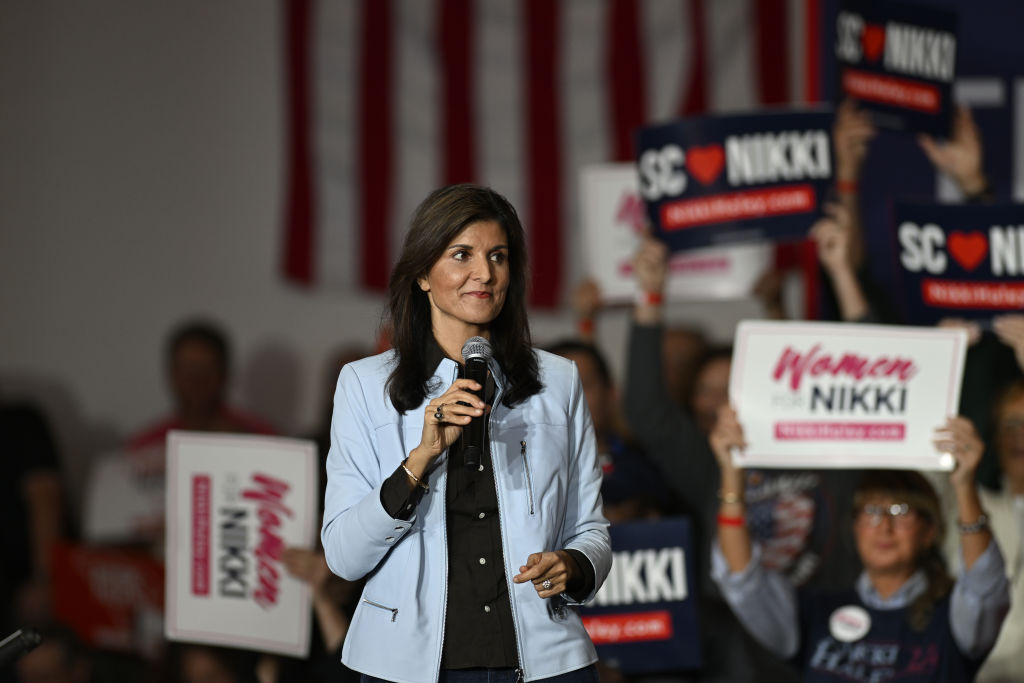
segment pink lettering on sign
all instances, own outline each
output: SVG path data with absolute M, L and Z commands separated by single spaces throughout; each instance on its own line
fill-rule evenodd
M 209 594 L 210 588 L 210 513 L 211 501 L 210 497 L 211 481 L 209 475 L 197 475 L 192 477 L 192 526 L 191 563 L 191 590 L 193 595 L 204 596 Z
M 905 382 L 916 374 L 917 368 L 911 359 L 881 356 L 876 358 L 867 357 L 854 353 L 844 353 L 838 356 L 821 353 L 821 344 L 816 344 L 806 353 L 800 353 L 788 345 L 783 351 L 774 369 L 772 377 L 776 381 L 785 380 L 787 373 L 790 387 L 794 390 L 798 390 L 805 376 L 817 377 L 823 375 L 835 377 L 843 376 L 856 380 L 868 378 L 895 378 Z
M 667 640 L 673 636 L 673 628 L 670 612 L 663 610 L 655 611 L 587 617 L 583 618 L 583 624 L 594 645 L 661 640 Z
M 844 441 L 850 440 L 901 441 L 905 439 L 905 425 L 901 423 L 827 422 L 780 422 L 775 424 L 774 431 L 776 440 L 811 440 Z
M 670 202 L 661 207 L 661 222 L 664 230 L 671 231 L 730 221 L 809 212 L 815 210 L 817 206 L 815 191 L 812 185 L 795 185 L 789 186 L 744 191 Z
M 292 510 L 284 504 L 284 497 L 290 487 L 287 483 L 265 474 L 256 473 L 253 477 L 254 487 L 243 491 L 242 498 L 258 503 L 257 516 L 260 525 L 259 540 L 256 550 L 258 584 L 253 595 L 257 603 L 266 610 L 277 604 L 281 574 L 281 556 L 285 546 L 281 533 L 283 518 L 293 516 Z

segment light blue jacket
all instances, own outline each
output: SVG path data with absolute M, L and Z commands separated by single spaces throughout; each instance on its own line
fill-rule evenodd
M 445 503 L 446 453 L 440 455 L 428 477 L 429 488 L 409 521 L 395 520 L 381 507 L 381 485 L 420 442 L 426 402 L 444 392 L 457 376 L 457 363 L 445 358 L 436 369 L 425 404 L 403 415 L 393 407 L 384 389 L 394 355 L 390 352 L 348 364 L 341 372 L 335 396 L 322 540 L 328 565 L 338 575 L 349 580 L 368 578 L 344 644 L 342 660 L 354 670 L 399 683 L 437 681 L 439 674 L 448 591 Z M 531 583 L 516 584 L 511 581 L 531 553 L 569 548 L 581 551 L 594 566 L 596 592 L 608 574 L 611 562 L 610 537 L 601 511 L 600 478 L 593 427 L 576 366 L 565 358 L 537 351 L 544 390 L 511 409 L 501 404 L 502 376 L 495 362 L 490 366 L 498 388 L 489 420 L 491 458 L 496 483 L 507 582 L 522 672 L 528 682 L 588 666 L 598 658 L 571 600 L 564 595 L 548 600 L 540 598 Z

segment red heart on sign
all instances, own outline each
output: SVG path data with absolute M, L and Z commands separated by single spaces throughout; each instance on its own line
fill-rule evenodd
M 877 61 L 881 55 L 885 44 L 885 27 L 880 25 L 866 24 L 863 30 L 861 39 L 863 52 L 866 58 L 871 61 Z
M 970 233 L 952 232 L 948 240 L 948 250 L 950 254 L 965 270 L 972 271 L 981 263 L 988 251 L 988 242 L 984 234 L 976 232 Z
M 702 147 L 692 147 L 687 151 L 686 166 L 692 176 L 698 179 L 703 185 L 711 185 L 721 173 L 725 160 L 724 150 L 721 145 L 713 144 Z

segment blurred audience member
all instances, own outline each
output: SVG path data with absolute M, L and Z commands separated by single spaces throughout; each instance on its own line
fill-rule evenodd
M 661 480 L 657 470 L 628 435 L 620 411 L 618 393 L 613 383 L 606 360 L 594 345 L 583 341 L 563 340 L 547 347 L 547 351 L 569 359 L 576 363 L 594 426 L 604 478 L 601 489 L 604 515 L 612 523 L 654 518 L 671 512 L 674 507 L 671 494 Z
M 840 204 L 825 204 L 825 215 L 812 226 L 810 236 L 815 243 L 818 260 L 828 277 L 837 300 L 839 317 L 843 322 L 881 322 L 871 309 L 861 287 L 854 262 L 854 251 L 861 249 L 857 245 L 860 239 L 854 226 L 849 208 Z
M 0 618 L 6 631 L 27 624 L 44 623 L 50 616 L 50 575 L 51 551 L 55 542 L 68 535 L 67 511 L 56 448 L 47 419 L 37 408 L 27 404 L 0 405 L 0 519 L 4 520 L 0 528 Z
M 633 266 L 642 295 L 638 298 L 629 340 L 624 409 L 632 433 L 664 475 L 665 481 L 693 519 L 705 667 L 697 680 L 714 681 L 793 680 L 793 671 L 754 642 L 741 627 L 710 582 L 710 544 L 715 532 L 719 475 L 707 438 L 720 408 L 727 404 L 731 356 L 729 349 L 714 349 L 706 353 L 698 370 L 691 397 L 682 408 L 669 396 L 661 363 L 662 297 L 667 269 L 667 250 L 664 244 L 650 237 L 642 242 Z M 792 583 L 830 586 L 853 580 L 858 569 L 851 535 L 842 523 L 852 495 L 851 478 L 833 470 L 815 471 L 748 470 L 743 481 L 759 539 L 768 549 L 764 561 L 785 574 Z
M 129 439 L 129 450 L 140 450 L 163 446 L 168 432 L 175 429 L 200 431 L 275 434 L 275 430 L 270 424 L 258 417 L 246 413 L 228 404 L 228 389 L 231 366 L 230 350 L 227 336 L 219 326 L 213 323 L 199 320 L 184 323 L 173 331 L 167 344 L 166 359 L 167 380 L 174 405 L 174 413 Z
M 21 656 L 14 666 L 18 683 L 88 683 L 94 680 L 91 654 L 71 629 L 60 624 L 52 624 L 38 629 L 42 640 L 36 648 Z
M 970 421 L 961 417 L 950 418 L 936 434 L 936 448 L 953 454 L 958 465 L 948 477 L 956 496 L 960 553 L 966 569 L 954 585 L 941 554 L 943 516 L 936 492 L 919 472 L 891 470 L 866 472 L 856 490 L 853 527 L 864 572 L 846 587 L 823 591 L 798 591 L 784 577 L 767 569 L 759 559 L 762 549 L 753 539 L 745 503 L 743 472 L 733 465 L 731 451 L 746 446 L 741 425 L 733 409 L 724 407 L 710 439 L 721 471 L 722 491 L 713 575 L 730 605 L 753 636 L 778 655 L 792 660 L 807 680 L 862 680 L 969 681 L 994 644 L 1010 602 L 1001 552 L 986 525 L 974 478 L 984 445 Z
M 157 673 L 164 683 L 276 683 L 276 672 L 257 674 L 262 655 L 254 652 L 229 648 L 187 643 L 174 643 L 167 650 L 166 661 Z
M 1001 487 L 995 491 L 980 487 L 979 492 L 982 507 L 987 518 L 987 524 L 1003 553 L 1011 592 L 1011 608 L 995 646 L 978 674 L 978 682 L 1001 683 L 1021 680 L 1021 653 L 1024 649 L 1024 379 L 1017 379 L 1000 394 L 994 405 L 994 448 L 1002 474 Z M 947 507 L 948 521 L 946 556 L 951 566 L 961 571 L 962 564 L 956 539 L 959 533 L 960 520 L 954 508 Z

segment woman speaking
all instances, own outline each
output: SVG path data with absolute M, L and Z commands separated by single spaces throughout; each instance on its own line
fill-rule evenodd
M 418 207 L 390 281 L 388 306 L 394 350 L 349 364 L 341 372 L 335 397 L 322 538 L 329 567 L 343 579 L 368 579 L 343 648 L 343 661 L 369 681 L 445 681 L 457 683 L 550 680 L 558 682 L 596 681 L 596 653 L 573 606 L 592 598 L 607 575 L 611 561 L 610 542 L 599 495 L 601 479 L 592 424 L 574 363 L 532 348 L 526 313 L 527 267 L 524 232 L 513 207 L 492 189 L 457 184 L 435 191 Z M 464 346 L 487 361 L 483 372 L 465 372 Z M 466 443 L 478 425 L 480 444 Z

